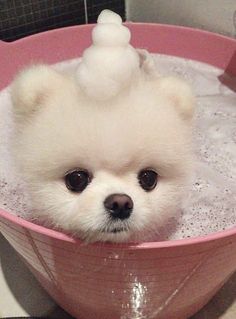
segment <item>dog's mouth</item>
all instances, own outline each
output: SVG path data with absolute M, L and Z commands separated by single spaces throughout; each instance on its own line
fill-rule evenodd
M 127 227 L 116 227 L 114 228 L 105 228 L 100 231 L 103 233 L 108 233 L 115 234 L 123 232 L 128 232 L 129 230 L 129 228 Z
M 117 221 L 109 220 L 107 221 L 106 221 L 100 229 L 99 228 L 100 233 L 107 234 L 119 234 L 123 233 L 123 234 L 128 232 L 131 230 L 130 227 L 131 225 L 129 221 Z
M 109 232 L 116 234 L 114 233 L 126 232 L 129 230 L 126 228 L 116 228 L 112 230 Z

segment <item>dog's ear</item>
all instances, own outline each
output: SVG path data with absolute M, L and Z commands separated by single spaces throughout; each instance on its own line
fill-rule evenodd
M 33 112 L 34 112 L 43 105 L 46 100 L 54 90 L 58 90 L 62 89 L 65 80 L 64 76 L 53 69 L 49 66 L 45 65 L 34 65 L 25 69 L 18 74 L 14 80 L 11 86 L 11 99 L 12 99 L 14 115 L 18 117 L 26 117 Z
M 159 78 L 158 83 L 158 87 L 160 91 L 161 92 L 165 94 L 172 102 L 173 103 L 176 110 L 182 119 L 187 120 L 191 120 L 193 116 L 194 112 L 194 110 L 195 98 L 191 88 L 184 80 L 178 78 L 172 77 L 165 77 L 163 78 Z

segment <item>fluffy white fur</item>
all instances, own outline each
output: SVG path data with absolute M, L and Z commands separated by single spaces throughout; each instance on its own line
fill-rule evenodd
M 27 183 L 34 207 L 31 218 L 51 227 L 55 227 L 79 236 L 87 241 L 113 241 L 146 240 L 151 238 L 178 210 L 186 181 L 191 169 L 191 119 L 193 112 L 193 97 L 189 86 L 180 79 L 156 77 L 146 72 L 150 67 L 150 63 L 144 63 L 142 55 L 135 54 L 139 57 L 138 66 L 132 65 L 131 70 L 138 69 L 133 73 L 128 70 L 123 65 L 122 73 L 130 72 L 120 77 L 121 81 L 127 80 L 125 87 L 118 84 L 114 92 L 101 99 L 101 93 L 109 89 L 109 82 L 105 79 L 116 73 L 116 67 L 107 73 L 101 68 L 102 77 L 99 82 L 99 70 L 93 66 L 93 56 L 82 61 L 86 64 L 89 60 L 89 69 L 84 81 L 67 77 L 44 65 L 33 66 L 21 72 L 12 84 L 12 99 L 14 108 L 16 132 L 13 148 L 16 161 Z M 128 226 L 128 230 L 118 233 L 101 232 L 109 222 L 103 203 L 107 196 L 116 193 L 125 193 L 133 199 L 134 208 L 130 218 L 123 221 L 114 221 L 113 227 Z M 74 168 L 84 168 L 93 174 L 93 180 L 82 193 L 72 193 L 65 185 L 64 177 L 67 171 Z M 158 172 L 159 180 L 155 189 L 149 192 L 144 191 L 139 184 L 137 176 L 143 168 L 152 168 Z M 109 30 L 111 20 L 121 27 L 120 20 L 106 12 L 98 19 L 106 22 Z M 111 47 L 104 51 L 104 58 L 108 58 Z

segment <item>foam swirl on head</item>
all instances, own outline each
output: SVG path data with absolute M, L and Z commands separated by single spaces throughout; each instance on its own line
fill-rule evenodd
M 99 100 L 104 100 L 109 99 L 117 95 L 126 87 L 130 86 L 139 69 L 139 57 L 137 52 L 129 43 L 131 35 L 129 29 L 122 25 L 122 20 L 119 15 L 109 10 L 103 10 L 99 16 L 95 27 L 92 32 L 92 44 L 89 48 L 85 50 L 77 71 L 77 79 L 81 88 L 90 97 Z

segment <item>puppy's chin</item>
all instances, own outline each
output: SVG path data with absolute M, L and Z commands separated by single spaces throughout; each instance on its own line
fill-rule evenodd
M 132 232 L 128 230 L 122 230 L 124 231 L 108 232 L 102 232 L 92 233 L 88 236 L 84 238 L 84 241 L 88 243 L 97 242 L 101 242 L 120 243 L 125 243 L 132 241 L 131 239 L 132 237 Z
M 81 239 L 86 243 L 102 242 L 119 243 L 131 242 L 135 241 L 134 238 L 135 231 L 130 227 L 124 224 L 122 227 L 121 225 L 117 226 L 113 225 L 112 227 L 107 227 L 96 229 L 98 230 L 94 229 L 93 230 L 89 229 L 86 231 L 80 231 L 76 230 L 73 234 Z M 69 233 L 71 234 L 71 230 Z
M 161 219 L 159 219 L 159 223 L 154 220 L 142 228 L 136 229 L 135 225 L 130 224 L 129 227 L 115 227 L 112 229 L 103 229 L 93 230 L 89 229 L 86 231 L 74 230 L 68 230 L 68 234 L 79 238 L 83 240 L 85 244 L 88 244 L 96 242 L 119 243 L 134 243 L 147 242 L 160 241 L 167 240 L 176 230 L 178 226 L 178 221 L 181 216 L 181 210 L 172 207 L 172 213 L 168 209 L 168 213 Z

